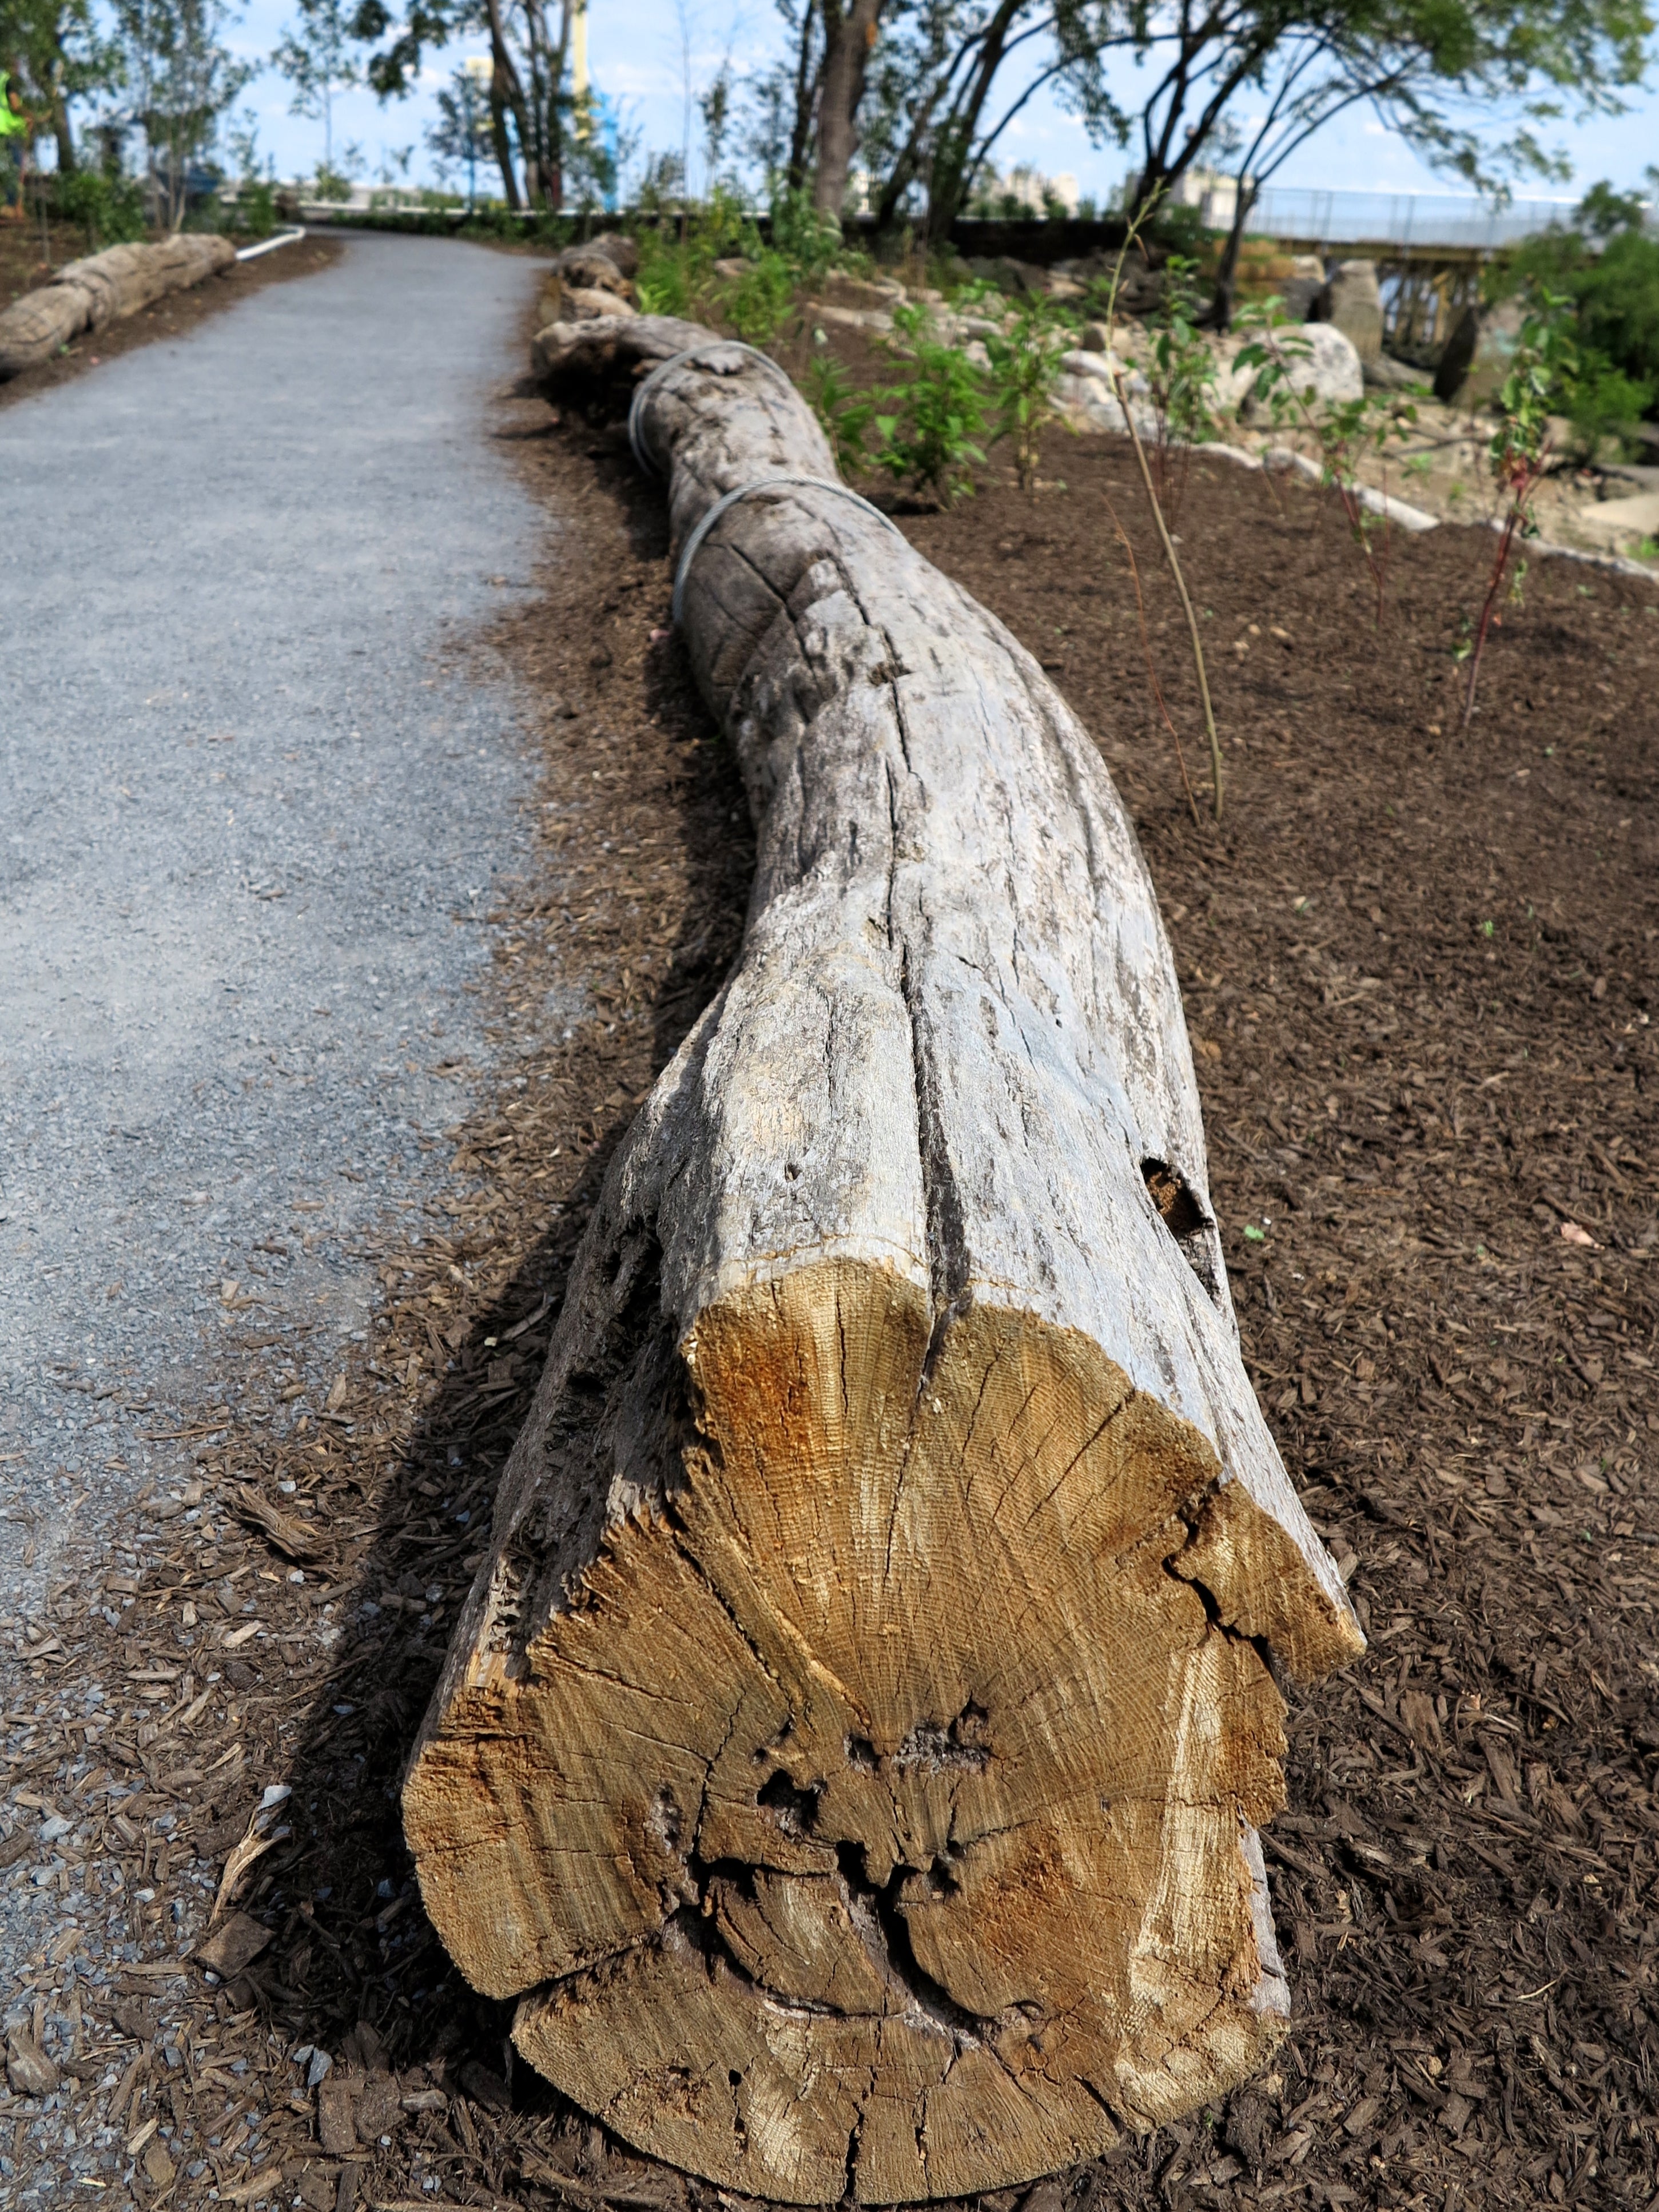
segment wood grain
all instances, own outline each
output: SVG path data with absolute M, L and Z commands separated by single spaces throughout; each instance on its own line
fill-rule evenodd
M 1176 980 L 1150 880 L 1097 750 L 1032 659 L 991 617 L 873 518 L 832 492 L 799 485 L 757 491 L 718 518 L 686 580 L 684 633 L 701 689 L 738 750 L 758 833 L 757 879 L 742 956 L 618 1151 L 574 1272 L 534 1407 L 505 1474 L 492 1538 L 408 1773 L 404 1813 L 428 1912 L 475 1986 L 520 2002 L 518 2048 L 573 2098 L 640 2148 L 747 2194 L 793 2202 L 921 2200 L 1029 2179 L 1224 2093 L 1273 2049 L 1287 2012 L 1255 1830 L 1282 1802 L 1282 1710 L 1267 1662 L 1311 1677 L 1362 1648 L 1340 1580 L 1299 1506 L 1243 1373 L 1207 1188 L 1202 1130 Z M 536 342 L 544 372 L 620 379 L 692 349 L 652 382 L 641 433 L 665 471 L 677 543 L 728 491 L 786 471 L 833 478 L 833 458 L 805 402 L 748 356 L 686 325 L 645 316 L 554 326 Z

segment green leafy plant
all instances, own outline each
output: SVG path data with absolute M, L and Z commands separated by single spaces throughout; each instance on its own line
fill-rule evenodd
M 1197 324 L 1202 304 L 1197 280 L 1199 264 L 1189 257 L 1172 252 L 1165 264 L 1164 295 L 1150 323 L 1151 348 L 1145 370 L 1156 423 L 1152 459 L 1163 510 L 1173 528 L 1186 483 L 1188 452 L 1191 446 L 1214 438 L 1216 427 L 1212 399 L 1218 371 L 1215 355 Z
M 1234 361 L 1237 372 L 1254 371 L 1253 380 L 1240 409 L 1267 414 L 1276 430 L 1284 431 L 1304 414 L 1311 396 L 1310 387 L 1299 392 L 1296 380 L 1298 365 L 1310 360 L 1313 349 L 1300 325 L 1285 311 L 1282 298 L 1273 295 L 1243 306 L 1234 318 L 1233 327 L 1245 340 Z
M 845 368 L 829 353 L 815 353 L 805 367 L 805 396 L 833 447 L 837 467 L 844 477 L 859 473 L 867 465 L 865 441 L 881 401 L 879 392 L 855 390 Z
M 1659 398 L 1659 234 L 1648 226 L 1639 195 L 1618 192 L 1605 183 L 1592 186 L 1580 206 L 1577 227 L 1547 232 L 1522 244 L 1508 266 L 1510 284 L 1540 297 L 1546 292 L 1569 302 L 1576 363 L 1571 376 L 1553 393 L 1553 411 L 1571 417 L 1578 449 L 1592 457 L 1609 437 L 1626 439 L 1632 424 L 1651 411 Z
M 849 255 L 843 244 L 841 227 L 832 216 L 813 205 L 811 194 L 804 187 L 783 191 L 773 202 L 770 211 L 771 247 L 793 271 L 799 283 L 815 286 L 833 270 L 848 268 L 852 261 L 863 262 L 864 257 Z
M 787 261 L 780 253 L 763 248 L 721 298 L 725 318 L 739 337 L 752 344 L 763 344 L 774 336 L 789 312 L 794 295 L 794 275 Z
M 1537 533 L 1532 502 L 1547 465 L 1553 395 L 1571 389 L 1577 369 L 1577 349 L 1568 328 L 1571 302 L 1566 295 L 1540 288 L 1522 325 L 1511 366 L 1496 399 L 1498 425 L 1488 447 L 1488 465 L 1504 503 L 1497 546 L 1474 637 L 1462 727 L 1467 730 L 1473 717 L 1479 674 L 1491 627 L 1502 622 L 1498 605 L 1507 583 L 1511 603 L 1519 604 L 1526 563 L 1516 559 L 1519 544 Z
M 1006 331 L 984 338 L 989 365 L 988 393 L 998 440 L 1007 440 L 1012 446 L 1020 489 L 1029 494 L 1035 492 L 1042 434 L 1059 416 L 1054 403 L 1068 331 L 1068 319 L 1060 305 L 1042 294 L 1031 294 L 1021 300 Z
M 147 236 L 143 189 L 136 179 L 83 169 L 58 179 L 55 195 L 58 210 L 64 218 L 81 226 L 86 235 L 90 253 L 115 244 L 140 242 Z
M 1375 623 L 1380 627 L 1384 609 L 1392 541 L 1390 520 L 1386 507 L 1380 516 L 1364 499 L 1358 476 L 1358 463 L 1368 452 L 1380 457 L 1386 499 L 1388 447 L 1418 420 L 1413 404 L 1392 403 L 1381 394 L 1365 392 L 1358 399 L 1332 404 L 1314 421 L 1321 447 L 1322 483 L 1336 493 L 1353 540 L 1366 564 L 1375 591 Z
M 1264 411 L 1281 433 L 1295 426 L 1310 431 L 1319 442 L 1322 484 L 1338 496 L 1352 538 L 1366 563 L 1375 592 L 1375 620 L 1380 625 L 1384 608 L 1392 531 L 1386 508 L 1380 516 L 1364 499 L 1359 479 L 1359 463 L 1369 453 L 1380 458 L 1385 490 L 1389 449 L 1417 420 L 1416 406 L 1374 393 L 1319 408 L 1312 384 L 1301 381 L 1302 368 L 1313 351 L 1276 297 L 1241 308 L 1235 323 L 1246 337 L 1234 363 L 1239 371 L 1255 371 L 1247 398 L 1251 411 Z
M 898 345 L 890 342 L 890 351 L 904 356 L 904 380 L 882 392 L 882 401 L 893 404 L 891 412 L 879 412 L 873 417 L 879 441 L 873 463 L 890 476 L 930 495 L 942 505 L 975 492 L 968 465 L 986 459 L 979 441 L 987 430 L 988 413 L 981 373 L 963 351 L 938 339 L 926 305 L 913 303 L 894 308 L 892 319 Z

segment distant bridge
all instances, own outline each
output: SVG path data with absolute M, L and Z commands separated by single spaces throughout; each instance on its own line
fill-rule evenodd
M 1519 195 L 1499 205 L 1471 194 L 1378 192 L 1268 185 L 1261 192 L 1249 216 L 1249 232 L 1309 245 L 1388 249 L 1391 257 L 1411 252 L 1488 254 L 1553 227 L 1571 227 L 1579 203 L 1576 198 Z

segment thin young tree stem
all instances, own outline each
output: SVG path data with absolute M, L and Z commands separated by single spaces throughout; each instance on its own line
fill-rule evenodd
M 1161 716 L 1173 742 L 1182 784 L 1195 827 L 1200 826 L 1198 806 L 1188 772 L 1179 734 L 1170 714 L 1158 680 L 1152 652 L 1144 596 L 1133 545 L 1108 494 L 1103 494 L 1115 531 L 1127 559 L 1137 603 L 1139 628 L 1150 685 Z
M 1223 819 L 1224 785 L 1222 757 L 1213 714 L 1199 629 L 1181 565 L 1158 500 L 1144 448 L 1130 406 L 1125 380 L 1120 372 L 1112 379 L 1137 459 L 1146 493 L 1188 621 L 1201 700 L 1211 759 L 1212 780 L 1212 815 L 1218 823 Z

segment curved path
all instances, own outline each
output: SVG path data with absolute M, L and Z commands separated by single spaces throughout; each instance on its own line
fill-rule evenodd
M 115 1499 L 146 1480 L 188 1474 L 189 1443 L 145 1441 L 227 1374 L 214 1346 L 227 1322 L 307 1322 L 304 1372 L 325 1389 L 343 1337 L 364 1328 L 370 1285 L 355 1233 L 436 1188 L 443 1131 L 469 1104 L 465 1066 L 484 1049 L 465 986 L 483 963 L 491 881 L 527 851 L 520 813 L 534 774 L 507 679 L 452 653 L 527 580 L 544 526 L 488 432 L 487 404 L 514 363 L 538 264 L 449 241 L 361 237 L 329 272 L 267 289 L 176 343 L 155 343 L 0 414 L 0 616 L 9 643 L 0 748 L 0 1684 L 16 1723 L 25 1687 L 9 1657 Z M 0 1989 L 40 1946 L 35 1896 L 22 1866 L 0 1879 Z M 75 1705 L 95 1686 L 62 1682 L 48 1705 Z

